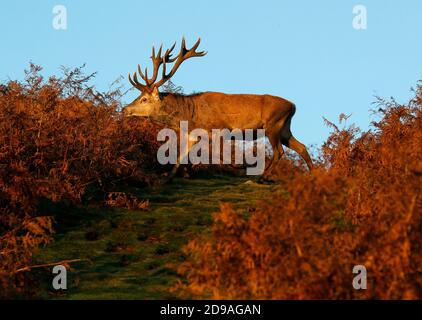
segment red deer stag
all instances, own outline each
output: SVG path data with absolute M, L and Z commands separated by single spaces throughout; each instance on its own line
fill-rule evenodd
M 284 153 L 282 144 L 294 150 L 305 160 L 308 167 L 312 169 L 312 161 L 305 146 L 293 137 L 290 128 L 292 118 L 295 113 L 295 106 L 292 102 L 279 97 L 268 95 L 240 94 L 228 94 L 216 92 L 207 92 L 190 95 L 186 95 L 170 93 L 159 93 L 158 88 L 168 81 L 176 72 L 181 64 L 187 59 L 205 56 L 207 52 L 197 52 L 200 42 L 200 38 L 190 50 L 186 48 L 185 39 L 183 38 L 179 54 L 173 58 L 172 54 L 175 44 L 162 55 L 162 45 L 156 55 L 154 46 L 152 50 L 153 73 L 151 78 L 148 77 L 147 69 L 143 72 L 138 64 L 138 73 L 146 84 L 139 83 L 136 71 L 133 75 L 133 79 L 129 73 L 129 80 L 132 85 L 141 92 L 141 95 L 123 109 L 125 116 L 131 116 L 148 117 L 152 119 L 161 119 L 166 118 L 177 125 L 181 121 L 189 121 L 189 126 L 194 125 L 194 128 L 202 128 L 211 132 L 212 129 L 255 129 L 265 129 L 265 133 L 268 138 L 273 150 L 273 156 L 266 168 L 266 172 Z M 171 71 L 167 74 L 166 67 L 167 63 L 174 63 Z M 162 78 L 157 82 L 157 78 L 160 66 L 162 69 Z M 175 173 L 181 158 L 173 171 Z

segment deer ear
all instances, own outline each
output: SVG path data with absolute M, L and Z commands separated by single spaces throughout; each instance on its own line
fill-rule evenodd
M 152 94 L 155 98 L 159 98 L 159 92 L 157 87 L 154 87 L 153 92 L 152 90 Z

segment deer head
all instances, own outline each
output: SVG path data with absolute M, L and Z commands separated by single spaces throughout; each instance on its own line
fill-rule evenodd
M 176 43 L 162 55 L 162 45 L 159 49 L 157 55 L 155 52 L 155 47 L 152 48 L 152 54 L 151 58 L 153 63 L 153 73 L 151 78 L 149 78 L 147 69 L 146 67 L 143 73 L 139 64 L 138 67 L 138 72 L 145 84 L 140 83 L 136 72 L 128 76 L 130 83 L 141 92 L 141 95 L 123 109 L 124 114 L 127 116 L 137 116 L 148 117 L 161 114 L 162 97 L 160 95 L 158 88 L 168 81 L 174 75 L 181 64 L 187 59 L 195 57 L 200 57 L 206 55 L 206 52 L 196 52 L 201 40 L 199 39 L 191 49 L 187 49 L 184 37 L 182 40 L 180 52 L 176 57 L 172 58 L 172 51 L 174 50 Z M 170 72 L 168 74 L 166 70 L 166 65 L 175 62 Z M 160 67 L 162 67 L 162 77 L 158 82 L 157 79 Z

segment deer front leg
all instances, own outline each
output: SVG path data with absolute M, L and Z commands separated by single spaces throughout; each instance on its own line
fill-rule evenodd
M 179 169 L 181 164 L 187 164 L 189 159 L 189 153 L 192 147 L 197 141 L 198 140 L 194 139 L 189 138 L 188 140 L 187 147 L 182 150 L 178 158 L 176 163 L 172 169 L 172 170 L 169 177 L 171 181 L 174 177 L 175 177 Z

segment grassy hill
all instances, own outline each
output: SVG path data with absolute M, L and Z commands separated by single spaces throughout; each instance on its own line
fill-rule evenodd
M 230 202 L 246 213 L 254 211 L 256 200 L 270 199 L 279 189 L 274 185 L 259 184 L 247 177 L 217 176 L 211 179 L 176 179 L 173 183 L 158 190 L 131 190 L 132 193 L 138 193 L 141 197 L 150 201 L 149 211 L 134 211 L 122 209 L 110 209 L 92 206 L 85 210 L 70 213 L 68 218 L 74 220 L 66 229 L 59 229 L 52 244 L 43 249 L 35 259 L 39 264 L 70 259 L 87 259 L 90 261 L 73 263 L 68 275 L 68 290 L 64 293 L 56 293 L 44 285 L 43 298 L 78 299 L 164 299 L 177 297 L 168 290 L 177 278 L 176 267 L 184 258 L 181 248 L 193 235 L 206 232 L 212 221 L 211 214 L 219 209 L 219 202 Z M 49 283 L 52 276 L 44 272 L 44 283 Z

